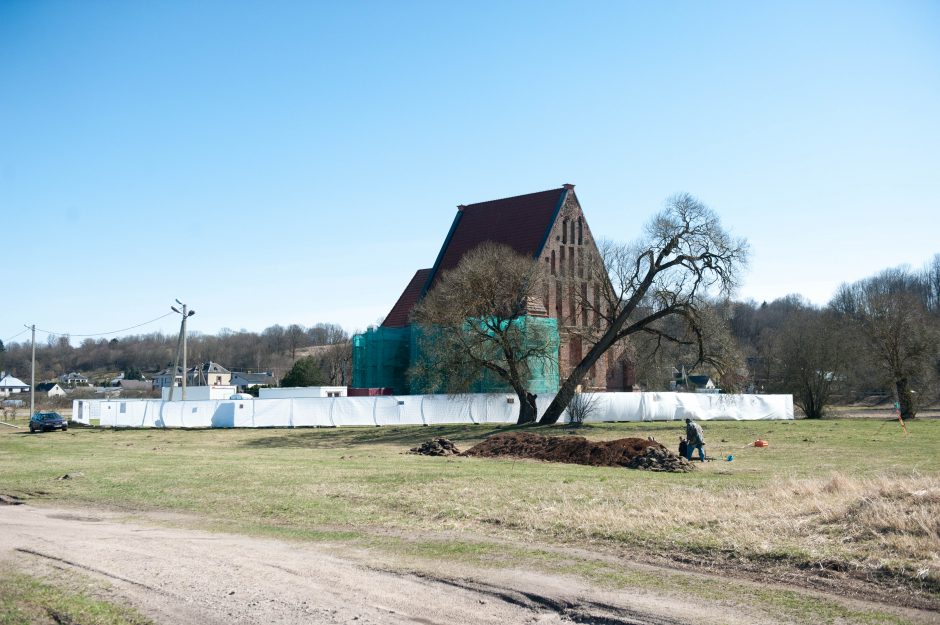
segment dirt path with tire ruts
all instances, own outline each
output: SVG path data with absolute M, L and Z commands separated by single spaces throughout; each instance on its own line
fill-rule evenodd
M 600 623 L 609 625 L 766 624 L 782 622 L 742 606 L 687 600 L 648 590 L 602 591 L 581 580 L 532 571 L 493 569 L 462 571 L 460 575 L 425 569 L 405 574 L 374 567 L 362 553 L 345 559 L 331 546 L 155 526 L 139 522 L 124 522 L 116 512 L 5 505 L 0 507 L 0 565 L 42 575 L 56 569 L 59 579 L 73 571 L 101 581 L 111 601 L 133 606 L 160 625 L 315 624 L 392 624 L 454 625 L 536 623 Z

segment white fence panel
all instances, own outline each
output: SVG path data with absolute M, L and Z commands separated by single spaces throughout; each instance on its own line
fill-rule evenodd
M 293 404 L 292 409 L 292 425 L 295 427 L 327 427 L 332 426 L 331 416 L 334 400 L 333 398 L 296 398 L 292 400 Z
M 166 402 L 159 400 L 76 400 L 73 404 L 74 419 L 86 424 L 96 419 L 105 427 L 231 428 L 236 427 L 305 427 L 488 423 L 515 423 L 519 408 L 516 396 L 504 394 L 477 394 L 456 396 L 439 395 L 233 400 L 203 400 Z M 792 395 L 737 395 L 674 393 L 599 393 L 584 395 L 593 405 L 588 421 L 669 421 L 690 418 L 698 420 L 731 420 L 794 419 Z M 539 414 L 543 413 L 554 397 L 547 395 L 537 399 Z M 568 420 L 567 410 L 562 416 L 563 421 Z
M 423 403 L 425 395 L 414 395 L 412 396 L 399 396 L 395 398 L 399 403 L 399 422 L 403 425 L 421 425 L 425 424 L 423 413 Z
M 393 396 L 376 396 L 373 407 L 375 424 L 380 425 L 403 425 L 402 419 L 401 408 L 404 404 L 399 404 L 403 399 Z
M 641 419 L 645 421 L 666 421 L 674 419 L 675 411 L 675 401 L 667 396 L 672 394 L 650 393 L 641 393 L 640 408 Z
M 333 423 L 337 426 L 376 426 L 374 411 L 375 397 L 348 397 L 346 398 L 334 398 L 332 417 Z
M 479 394 L 471 396 L 470 403 L 470 415 L 473 422 L 478 424 L 489 423 L 515 423 L 518 419 L 518 399 L 515 395 L 497 394 Z
M 253 413 L 253 421 L 251 427 L 289 427 L 291 424 L 291 409 L 293 400 L 289 399 L 274 399 L 270 400 L 255 400 L 252 402 L 254 410 Z
M 643 416 L 641 405 L 641 398 L 639 393 L 589 393 L 583 400 L 587 405 L 585 421 L 592 422 L 638 421 L 642 420 Z
M 470 408 L 470 397 L 466 395 L 453 396 L 443 395 L 424 395 L 422 403 L 422 407 L 425 423 L 429 425 L 446 424 L 472 423 Z

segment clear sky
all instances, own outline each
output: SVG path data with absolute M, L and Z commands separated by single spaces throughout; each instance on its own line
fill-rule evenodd
M 574 183 L 592 230 L 598 237 L 631 240 L 668 195 L 687 190 L 715 209 L 733 232 L 750 240 L 754 258 L 738 296 L 762 301 L 797 292 L 822 305 L 840 285 L 904 263 L 920 268 L 940 247 L 940 2 L 836 2 L 269 2 L 3 0 L 0 4 L 0 207 L 3 270 L 0 340 L 9 341 L 27 325 L 77 336 L 120 330 L 164 315 L 177 297 L 197 311 L 189 327 L 203 333 L 333 321 L 354 332 L 385 316 L 416 269 L 432 265 L 458 206 Z M 179 316 L 170 317 L 128 332 L 177 332 Z

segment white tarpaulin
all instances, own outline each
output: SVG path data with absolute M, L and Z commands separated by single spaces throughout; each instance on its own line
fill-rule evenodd
M 184 428 L 371 426 L 489 423 L 515 423 L 518 415 L 518 399 L 511 394 L 468 394 L 456 396 L 436 395 L 228 400 L 205 400 L 165 402 L 161 400 L 77 400 L 73 402 L 73 419 L 86 424 L 96 421 L 103 427 L 155 427 Z M 739 395 L 676 393 L 585 393 L 585 402 L 592 407 L 586 420 L 591 422 L 698 420 L 794 419 L 792 395 Z M 552 400 L 551 396 L 537 397 L 538 410 L 541 415 Z M 567 411 L 562 418 L 568 420 Z

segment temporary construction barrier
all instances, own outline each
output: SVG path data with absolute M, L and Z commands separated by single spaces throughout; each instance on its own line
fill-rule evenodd
M 518 401 L 514 394 L 487 394 L 395 396 L 175 401 L 149 400 L 74 400 L 73 405 L 73 421 L 107 427 L 207 428 L 258 427 L 316 427 L 516 423 L 518 416 Z M 700 420 L 765 420 L 794 418 L 792 395 L 724 395 L 681 393 L 598 393 L 584 395 L 592 407 L 584 419 L 590 422 Z M 537 405 L 540 414 L 547 408 L 553 396 L 538 396 Z M 569 419 L 567 412 L 563 416 L 564 422 Z

